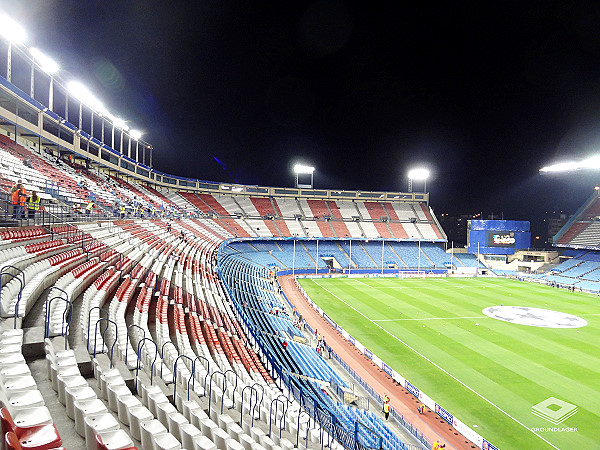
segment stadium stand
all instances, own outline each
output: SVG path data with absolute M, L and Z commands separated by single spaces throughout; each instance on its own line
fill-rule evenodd
M 316 271 L 445 269 L 445 236 L 427 202 L 429 196 L 410 193 L 379 193 L 365 196 L 353 191 L 316 191 L 305 195 L 298 190 L 220 184 L 182 178 L 159 172 L 114 149 L 60 117 L 0 77 L 1 91 L 38 115 L 38 121 L 16 123 L 8 116 L 0 126 L 0 188 L 3 192 L 2 211 L 7 227 L 0 231 L 0 392 L 3 437 L 32 444 L 28 448 L 255 449 L 322 448 L 367 448 L 404 449 L 409 448 L 376 412 L 350 407 L 330 389 L 332 383 L 347 388 L 346 375 L 322 354 L 294 317 L 274 278 L 278 270 Z M 11 218 L 10 190 L 21 179 L 27 191 L 37 190 L 43 198 L 42 208 L 34 219 Z M 56 143 L 42 124 L 51 122 L 69 138 Z M 407 434 L 430 444 L 412 425 Z

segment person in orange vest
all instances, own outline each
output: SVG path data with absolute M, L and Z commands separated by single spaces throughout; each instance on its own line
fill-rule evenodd
M 432 450 L 439 450 L 440 446 L 440 444 L 439 440 L 436 440 L 433 445 L 432 448 Z
M 27 196 L 27 192 L 24 187 L 21 183 L 17 184 L 15 191 L 12 194 L 13 215 L 13 219 L 17 219 L 23 218 L 24 214 L 24 209 L 25 203 Z

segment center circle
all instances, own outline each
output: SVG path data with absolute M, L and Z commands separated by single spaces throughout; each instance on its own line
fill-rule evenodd
M 486 308 L 482 311 L 486 316 L 503 321 L 522 325 L 549 328 L 579 328 L 588 325 L 587 321 L 577 316 L 557 311 L 537 308 L 517 306 L 505 306 L 501 305 Z

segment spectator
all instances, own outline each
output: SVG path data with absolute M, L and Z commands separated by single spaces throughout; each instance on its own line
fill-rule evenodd
M 16 184 L 14 184 L 11 188 L 11 193 L 13 193 L 17 190 L 19 185 L 22 184 L 22 180 L 20 179 L 19 179 Z
M 283 350 L 287 350 L 288 344 L 288 343 L 285 339 L 282 343 Z
M 91 201 L 87 204 L 86 209 L 86 215 L 89 216 L 91 215 L 91 212 L 95 206 L 94 202 L 92 201 Z
M 25 202 L 27 197 L 27 193 L 22 183 L 18 183 L 16 187 L 12 194 L 13 214 L 13 219 L 19 219 L 23 218 L 24 214 L 24 210 Z
M 33 190 L 30 197 L 27 200 L 26 207 L 27 205 L 28 217 L 30 219 L 35 219 L 35 214 L 38 209 L 39 211 L 40 203 L 41 199 L 40 198 L 35 190 Z

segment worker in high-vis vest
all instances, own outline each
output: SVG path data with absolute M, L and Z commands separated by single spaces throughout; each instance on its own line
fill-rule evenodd
M 39 211 L 41 198 L 37 195 L 37 191 L 33 190 L 30 197 L 27 198 L 26 205 L 28 213 L 28 218 L 31 219 L 35 219 L 35 215 L 38 210 Z
M 383 410 L 386 421 L 387 419 L 388 421 L 390 409 L 390 405 L 389 402 L 384 402 L 383 405 Z
M 13 217 L 13 219 L 20 219 L 24 217 L 24 209 L 27 196 L 27 192 L 22 184 L 18 183 L 15 190 L 12 193 Z
M 94 207 L 95 206 L 93 201 L 91 201 L 87 204 L 86 209 L 86 215 L 91 215 L 91 213 Z

